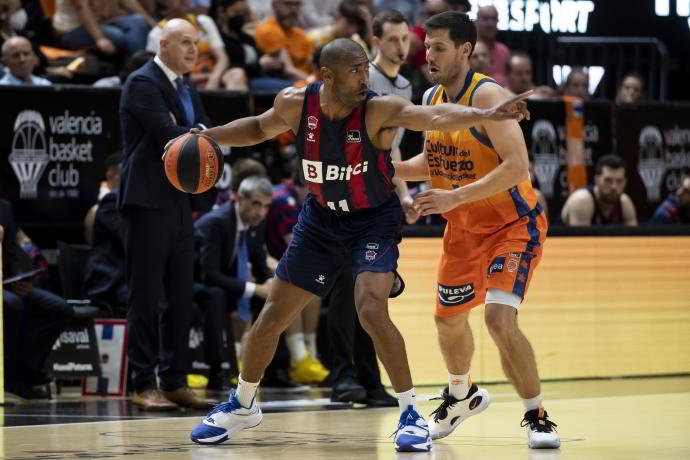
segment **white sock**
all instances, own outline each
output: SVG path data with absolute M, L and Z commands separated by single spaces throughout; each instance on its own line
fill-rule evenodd
M 526 412 L 532 410 L 539 409 L 542 403 L 542 398 L 541 394 L 538 394 L 538 395 L 532 398 L 527 399 L 523 399 L 523 403 Z
M 306 357 L 307 353 L 307 349 L 305 345 L 305 339 L 304 334 L 300 332 L 292 334 L 286 336 L 286 343 L 290 353 L 290 359 L 292 364 L 294 364 Z
M 234 346 L 237 360 L 241 360 L 242 358 L 242 343 L 240 342 L 234 342 Z
M 246 408 L 250 407 L 254 398 L 256 394 L 257 389 L 259 385 L 259 382 L 253 383 L 244 381 L 240 375 L 238 378 L 238 386 L 236 392 L 236 396 L 242 406 Z
M 448 373 L 449 389 L 449 394 L 459 400 L 464 399 L 467 395 L 471 386 L 471 381 L 470 374 L 469 372 L 466 374 L 459 375 Z
M 396 393 L 396 396 L 399 402 L 399 406 L 401 414 L 408 409 L 411 405 L 413 409 L 416 410 L 416 404 L 415 389 L 413 386 L 410 390 L 400 393 Z
M 312 358 L 316 359 L 317 357 L 316 333 L 304 333 L 304 339 L 308 352 Z

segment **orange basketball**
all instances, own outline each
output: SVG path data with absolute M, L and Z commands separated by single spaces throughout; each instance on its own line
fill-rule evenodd
M 175 140 L 166 151 L 164 162 L 165 173 L 171 184 L 180 191 L 196 194 L 203 193 L 215 185 L 222 175 L 223 171 L 223 154 L 217 143 L 208 137 L 188 133 Z

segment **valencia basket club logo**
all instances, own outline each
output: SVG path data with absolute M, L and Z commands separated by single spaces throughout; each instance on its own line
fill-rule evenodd
M 554 187 L 555 179 L 560 167 L 558 148 L 558 140 L 556 131 L 552 123 L 547 120 L 539 120 L 534 123 L 532 130 L 532 153 L 534 157 L 534 168 L 537 178 L 545 196 L 551 198 L 554 194 Z
M 38 111 L 26 110 L 19 113 L 14 124 L 14 135 L 12 143 L 12 150 L 8 158 L 14 172 L 20 184 L 20 198 L 37 199 L 37 186 L 49 162 L 46 145 L 44 120 Z
M 660 130 L 655 126 L 646 126 L 641 129 L 639 137 L 639 154 L 638 171 L 644 183 L 646 189 L 648 202 L 659 201 L 661 194 L 661 186 L 666 168 L 664 156 L 663 139 Z

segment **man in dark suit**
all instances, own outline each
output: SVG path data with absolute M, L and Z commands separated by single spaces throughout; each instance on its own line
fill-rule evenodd
M 194 234 L 197 246 L 199 272 L 201 280 L 206 286 L 220 288 L 224 291 L 228 304 L 237 305 L 237 316 L 245 323 L 250 323 L 252 318 L 252 300 L 262 300 L 266 298 L 268 290 L 268 280 L 273 276 L 266 263 L 266 253 L 264 247 L 265 218 L 272 200 L 272 185 L 265 177 L 251 176 L 244 179 L 241 183 L 235 200 L 227 202 L 198 219 L 194 225 Z M 220 358 L 206 357 L 211 367 L 209 382 L 214 382 L 216 373 L 220 370 L 219 363 L 213 364 Z M 219 324 L 215 335 L 219 338 L 222 334 L 224 324 Z M 251 263 L 251 273 L 248 267 Z
M 193 264 L 194 254 L 190 195 L 176 190 L 165 177 L 161 156 L 168 141 L 207 121 L 198 94 L 183 76 L 193 70 L 197 55 L 198 32 L 193 25 L 183 19 L 173 19 L 164 26 L 160 37 L 159 52 L 153 59 L 129 76 L 123 88 L 120 104 L 120 114 L 125 152 L 118 202 L 125 253 L 125 263 L 129 293 L 128 300 L 129 360 L 133 373 L 134 393 L 133 402 L 143 409 L 156 410 L 174 409 L 178 406 L 202 408 L 212 401 L 201 398 L 184 384 L 189 364 L 188 340 L 192 316 Z M 159 353 L 158 318 L 161 294 L 167 307 L 161 315 L 160 342 L 162 349 Z M 157 389 L 154 370 L 157 365 L 161 391 Z
M 41 399 L 50 397 L 45 391 L 34 389 L 36 385 L 47 383 L 51 378 L 42 371 L 46 359 L 59 335 L 72 319 L 92 317 L 99 311 L 95 307 L 75 307 L 67 303 L 65 299 L 51 292 L 33 286 L 30 277 L 4 286 L 3 300 L 4 350 L 4 368 L 5 390 L 26 399 Z M 0 240 L 2 244 L 2 270 L 3 280 L 31 271 L 34 266 L 17 242 L 17 226 L 14 220 L 11 203 L 0 198 Z
M 114 314 L 123 313 L 120 309 L 126 306 L 128 292 L 125 274 L 125 256 L 121 233 L 120 217 L 117 205 L 117 189 L 120 182 L 121 168 L 123 157 L 121 153 L 111 154 L 106 159 L 106 175 L 111 191 L 105 194 L 94 207 L 94 217 L 91 223 L 90 239 L 91 243 L 91 250 L 86 264 L 83 287 L 83 294 L 89 299 L 106 303 L 110 306 Z
M 227 202 L 200 218 L 194 225 L 194 235 L 197 242 L 201 279 L 205 285 L 223 287 L 231 301 L 237 300 L 239 318 L 246 322 L 251 322 L 250 302 L 243 301 L 255 297 L 265 299 L 268 292 L 268 280 L 273 276 L 266 263 L 266 253 L 264 247 L 264 220 L 272 200 L 272 187 L 268 179 L 256 176 L 252 176 L 242 180 L 236 200 Z M 245 266 L 240 266 L 242 262 L 251 264 L 251 275 Z

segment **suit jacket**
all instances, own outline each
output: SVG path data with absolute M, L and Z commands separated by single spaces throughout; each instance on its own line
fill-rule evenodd
M 194 232 L 197 250 L 197 257 L 201 281 L 207 285 L 225 288 L 228 293 L 236 297 L 241 297 L 245 289 L 245 282 L 236 278 L 236 262 L 233 260 L 236 252 L 235 246 L 237 227 L 237 218 L 234 201 L 229 201 L 198 219 L 194 225 Z M 264 248 L 265 236 L 265 220 L 260 226 L 248 228 L 248 254 L 252 267 L 252 272 L 257 281 L 261 283 L 273 276 L 266 264 L 266 253 Z
M 4 235 L 2 241 L 2 259 L 3 279 L 33 270 L 33 264 L 28 256 L 17 242 L 17 227 L 14 218 L 11 204 L 8 200 L 0 199 L 0 224 L 4 230 Z
M 120 218 L 117 206 L 117 192 L 110 192 L 102 198 L 97 209 L 93 230 L 93 238 L 92 247 L 86 264 L 83 291 L 88 298 L 97 298 L 110 297 L 126 282 L 125 271 L 125 255 L 123 243 L 120 231 Z
M 122 170 L 118 204 L 120 209 L 128 205 L 133 205 L 153 209 L 175 208 L 181 205 L 189 206 L 189 195 L 179 191 L 170 184 L 165 175 L 163 163 L 161 159 L 165 145 L 169 140 L 187 132 L 198 123 L 209 124 L 198 94 L 192 84 L 188 85 L 192 99 L 196 118 L 193 126 L 183 126 L 184 114 L 183 107 L 176 90 L 163 71 L 152 59 L 128 77 L 122 90 L 119 110 L 125 155 Z

